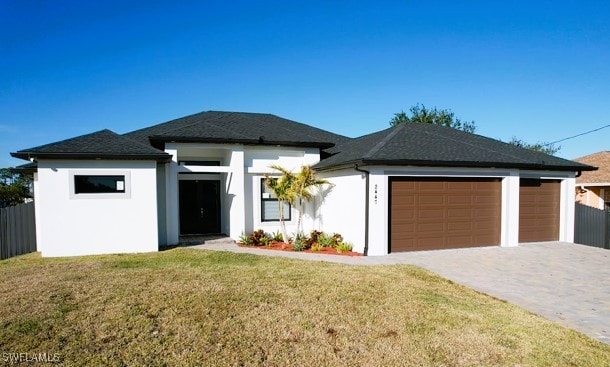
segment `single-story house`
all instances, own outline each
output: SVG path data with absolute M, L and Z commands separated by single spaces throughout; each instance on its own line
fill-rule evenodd
M 576 178 L 576 201 L 582 204 L 600 209 L 610 210 L 610 151 L 602 151 L 575 159 L 575 161 L 580 163 L 599 167 L 597 171 L 591 171 L 583 172 L 582 175 Z
M 369 255 L 384 255 L 392 252 L 477 246 L 515 246 L 522 242 L 549 241 L 573 241 L 575 176 L 594 167 L 524 149 L 485 137 L 441 126 L 424 124 L 403 124 L 357 138 L 350 138 L 270 114 L 207 111 L 120 135 L 106 130 L 12 153 L 16 157 L 36 162 L 34 180 L 38 249 L 45 256 L 57 256 L 156 251 L 162 246 L 176 244 L 182 235 L 223 233 L 235 239 L 241 234 L 258 229 L 278 230 L 278 203 L 264 186 L 263 175 L 278 173 L 269 167 L 276 164 L 294 171 L 304 165 L 312 165 L 320 176 L 331 182 L 310 202 L 305 205 L 304 228 L 336 232 L 354 244 L 354 250 Z M 296 230 L 296 209 L 287 204 L 288 232 Z

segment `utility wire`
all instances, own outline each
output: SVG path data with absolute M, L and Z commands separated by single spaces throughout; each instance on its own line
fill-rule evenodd
M 544 144 L 542 145 L 545 146 L 546 146 L 562 142 L 568 140 L 578 137 L 594 132 L 610 127 L 610 124 L 607 124 L 607 125 L 588 131 L 572 136 L 558 140 Z

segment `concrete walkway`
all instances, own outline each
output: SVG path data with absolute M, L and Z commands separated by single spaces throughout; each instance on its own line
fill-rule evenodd
M 524 244 L 517 247 L 507 248 L 495 247 L 397 253 L 379 257 L 351 257 L 277 251 L 240 247 L 232 243 L 221 243 L 192 246 L 201 249 L 226 251 L 309 260 L 334 262 L 355 265 L 378 265 L 413 264 L 430 270 L 453 281 L 520 306 L 532 312 L 584 333 L 602 342 L 610 344 L 610 251 L 586 246 L 555 242 Z

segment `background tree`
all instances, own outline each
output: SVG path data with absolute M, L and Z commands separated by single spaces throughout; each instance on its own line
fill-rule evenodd
M 435 107 L 431 109 L 426 108 L 423 104 L 418 103 L 409 109 L 410 114 L 403 111 L 394 114 L 394 116 L 390 121 L 391 126 L 403 123 L 422 123 L 435 124 L 450 127 L 470 133 L 474 133 L 476 129 L 475 121 L 463 121 L 455 116 L 455 115 L 450 109 L 439 109 Z M 539 142 L 532 144 L 526 142 L 516 137 L 512 137 L 508 143 L 519 147 L 548 154 L 553 155 L 559 151 L 562 147 L 544 142 Z
M 403 123 L 422 123 L 435 124 L 449 127 L 471 133 L 475 133 L 476 127 L 474 121 L 463 121 L 455 116 L 455 115 L 450 109 L 438 109 L 435 107 L 431 109 L 426 108 L 423 104 L 418 103 L 409 109 L 410 114 L 403 111 L 394 114 L 394 116 L 390 121 L 390 125 L 393 126 Z
M 26 198 L 31 198 L 30 188 L 31 180 L 28 176 L 19 173 L 15 173 L 9 168 L 0 168 L 0 207 L 8 206 L 12 206 L 24 203 Z
M 513 136 L 508 143 L 519 147 L 529 149 L 535 151 L 541 152 L 546 154 L 553 155 L 559 151 L 561 147 L 554 144 L 550 144 L 545 142 L 539 142 L 532 144 L 530 144 L 518 138 Z

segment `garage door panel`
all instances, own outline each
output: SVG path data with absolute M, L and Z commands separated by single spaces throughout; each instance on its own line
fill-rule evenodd
M 471 231 L 474 227 L 474 223 L 471 222 L 473 221 L 454 221 L 446 223 L 446 227 L 448 232 L 453 232 L 461 230 L 466 230 Z
M 520 199 L 519 208 L 520 212 L 519 221 L 519 242 L 529 242 L 556 241 L 559 237 L 560 190 L 560 180 L 546 180 L 522 179 L 520 187 Z
M 441 207 L 444 203 L 444 198 L 436 195 L 426 194 L 428 195 L 421 195 L 417 196 L 417 204 L 420 205 L 441 205 Z
M 449 190 L 458 190 L 469 191 L 473 189 L 473 183 L 471 182 L 463 182 L 457 181 L 459 182 L 446 182 L 446 188 Z
M 426 219 L 434 219 L 441 218 L 445 217 L 443 209 L 422 209 L 418 211 L 416 216 L 419 218 Z
M 454 244 L 458 245 L 460 244 L 466 246 L 472 246 L 474 242 L 473 240 L 473 236 L 469 234 L 450 234 L 445 237 L 445 248 L 449 248 L 450 244 Z
M 439 222 L 433 222 L 429 223 L 419 223 L 416 228 L 418 232 L 434 232 L 441 233 L 445 231 L 445 227 L 443 223 Z
M 469 195 L 447 195 L 447 205 L 468 205 L 472 204 L 472 197 Z
M 394 252 L 403 251 L 469 247 L 476 246 L 491 246 L 499 244 L 500 234 L 501 194 L 501 183 L 499 179 L 464 179 L 442 178 L 411 178 L 407 179 L 390 179 L 390 193 L 391 197 L 390 214 L 390 251 Z
M 486 205 L 495 203 L 499 194 L 495 194 L 493 195 L 481 195 L 474 198 L 473 199 L 474 204 L 477 205 Z
M 465 218 L 469 220 L 471 220 L 472 216 L 472 212 L 470 208 L 448 208 L 447 211 L 448 220 L 453 220 L 461 218 Z

